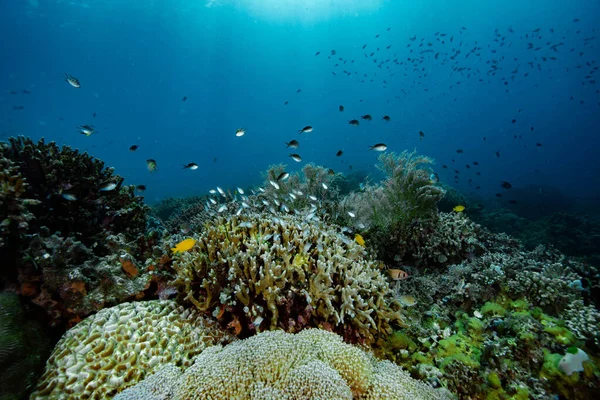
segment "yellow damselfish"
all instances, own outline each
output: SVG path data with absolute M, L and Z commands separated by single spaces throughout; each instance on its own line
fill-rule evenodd
M 173 248 L 170 249 L 175 253 L 180 252 L 185 252 L 189 250 L 195 245 L 196 241 L 195 239 L 189 238 L 180 242 Z
M 364 247 L 365 245 L 365 241 L 363 237 L 359 234 L 357 234 L 359 233 L 355 234 L 355 240 L 359 245 Z
M 461 205 L 458 205 L 453 208 L 453 211 L 458 212 L 463 212 L 465 210 L 465 206 Z

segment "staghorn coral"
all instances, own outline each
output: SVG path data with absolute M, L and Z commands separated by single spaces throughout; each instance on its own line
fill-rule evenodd
M 65 333 L 56 346 L 46 365 L 46 369 L 38 384 L 35 392 L 31 395 L 31 399 L 48 399 L 52 398 L 71 399 L 87 398 L 92 399 L 102 399 L 112 396 L 126 388 L 133 385 L 165 364 L 172 363 L 178 366 L 189 366 L 193 357 L 201 352 L 208 346 L 233 340 L 228 334 L 220 330 L 193 310 L 186 310 L 176 305 L 174 301 L 129 302 L 105 309 L 86 319 Z
M 278 399 L 284 400 L 299 399 L 362 399 L 367 400 L 388 398 L 447 399 L 452 398 L 445 391 L 434 389 L 426 384 L 413 379 L 399 367 L 387 361 L 378 361 L 371 355 L 358 348 L 343 342 L 338 335 L 318 329 L 309 329 L 297 334 L 289 334 L 279 331 L 261 333 L 253 337 L 221 347 L 217 346 L 206 349 L 174 384 L 174 395 L 164 399 Z M 133 396 L 144 393 L 135 387 L 129 390 L 130 396 L 120 396 L 119 400 L 145 400 L 156 399 L 150 395 Z M 167 391 L 172 389 L 172 380 L 168 380 Z
M 235 329 L 236 333 L 245 336 L 261 330 L 281 328 L 290 332 L 296 332 L 310 326 L 319 326 L 341 333 L 349 341 L 373 342 L 375 337 L 388 334 L 391 325 L 401 323 L 398 305 L 392 301 L 389 285 L 377 265 L 365 259 L 363 248 L 339 234 L 331 227 L 324 224 L 312 224 L 293 216 L 272 217 L 262 214 L 246 215 L 215 219 L 196 237 L 197 243 L 193 249 L 176 257 L 173 266 L 178 278 L 172 283 L 179 288 L 181 299 L 218 318 L 222 324 Z

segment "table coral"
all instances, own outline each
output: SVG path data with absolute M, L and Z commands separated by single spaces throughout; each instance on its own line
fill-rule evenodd
M 339 332 L 350 342 L 363 341 L 369 343 L 378 335 L 385 335 L 391 331 L 390 325 L 402 323 L 398 305 L 392 301 L 390 287 L 378 264 L 367 260 L 362 247 L 337 232 L 334 228 L 324 224 L 309 223 L 298 217 L 284 216 L 277 218 L 262 214 L 252 214 L 228 219 L 216 218 L 195 238 L 198 242 L 191 250 L 175 257 L 173 265 L 178 277 L 173 284 L 179 288 L 182 300 L 195 304 L 197 308 L 218 318 L 224 326 L 232 327 L 244 337 L 257 331 L 280 328 L 295 333 L 306 327 L 318 326 Z
M 60 398 L 65 399 L 103 399 L 112 396 L 126 388 L 133 385 L 165 364 L 172 363 L 178 366 L 190 366 L 192 358 L 201 352 L 208 346 L 233 340 L 227 333 L 220 330 L 212 323 L 202 317 L 194 310 L 187 310 L 177 306 L 174 301 L 157 301 L 126 303 L 103 310 L 87 318 L 63 335 L 46 364 L 46 370 L 31 398 L 36 399 Z

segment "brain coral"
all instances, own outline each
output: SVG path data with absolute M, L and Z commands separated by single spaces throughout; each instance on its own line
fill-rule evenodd
M 112 396 L 129 386 L 133 385 L 165 364 L 170 363 L 185 366 L 191 365 L 191 359 L 208 346 L 234 339 L 213 326 L 196 312 L 180 308 L 171 300 L 126 303 L 103 310 L 87 318 L 63 335 L 46 364 L 46 369 L 31 399 L 104 399 Z
M 364 248 L 340 234 L 332 226 L 307 222 L 296 216 L 282 216 L 278 218 L 261 214 L 228 218 L 217 218 L 195 237 L 198 243 L 191 250 L 177 257 L 173 265 L 178 277 L 174 282 L 186 300 L 196 305 L 199 309 L 210 313 L 242 337 L 263 330 L 282 329 L 289 332 L 297 332 L 306 327 L 320 327 L 341 333 L 347 341 L 372 343 L 376 337 L 389 333 L 391 324 L 402 323 L 397 304 L 392 302 L 389 284 L 377 264 L 365 258 Z
M 167 386 L 160 389 L 160 393 L 174 393 L 163 399 L 241 399 L 322 399 L 326 400 L 349 399 L 444 399 L 449 397 L 445 391 L 436 390 L 424 383 L 413 379 L 398 366 L 387 361 L 379 361 L 357 347 L 346 343 L 337 334 L 317 329 L 308 329 L 296 334 L 288 334 L 281 331 L 266 332 L 226 346 L 216 346 L 209 348 L 196 357 L 194 365 L 186 370 L 177 380 L 150 378 Z M 124 400 L 150 400 L 156 391 L 138 390 L 142 383 L 122 393 L 117 399 Z M 167 368 L 165 373 L 172 375 Z

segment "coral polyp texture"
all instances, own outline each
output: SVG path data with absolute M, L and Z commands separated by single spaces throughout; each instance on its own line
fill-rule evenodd
M 399 305 L 391 300 L 391 290 L 379 264 L 367 259 L 364 248 L 327 225 L 307 222 L 296 216 L 273 217 L 261 214 L 214 219 L 196 238 L 197 243 L 190 251 L 176 256 L 173 265 L 178 275 L 173 284 L 178 287 L 182 300 L 215 317 L 242 337 L 261 331 L 280 328 L 289 332 L 297 332 L 307 327 L 319 327 L 341 333 L 347 341 L 372 343 L 377 336 L 384 336 L 391 332 L 391 326 L 402 324 Z
M 159 374 L 165 374 L 167 379 L 152 377 L 154 385 L 145 385 L 140 389 L 136 386 L 117 396 L 119 400 L 152 399 L 152 393 L 175 393 L 171 396 L 160 397 L 164 399 L 239 399 L 325 399 L 329 400 L 374 399 L 443 399 L 450 398 L 444 390 L 435 389 L 424 383 L 413 379 L 398 366 L 388 361 L 380 361 L 357 347 L 344 343 L 339 335 L 318 329 L 308 329 L 296 334 L 289 334 L 281 331 L 265 332 L 244 340 L 232 343 L 224 347 L 216 346 L 207 349 L 196 358 L 194 364 L 177 379 L 173 379 L 174 368 L 164 368 Z M 153 390 L 147 389 L 154 386 Z
M 58 343 L 46 364 L 46 369 L 30 399 L 106 399 L 135 384 L 164 365 L 170 363 L 183 367 L 191 365 L 191 360 L 208 346 L 233 340 L 233 338 L 199 315 L 197 311 L 177 306 L 174 301 L 156 301 L 126 303 L 103 310 L 89 317 L 65 333 Z

